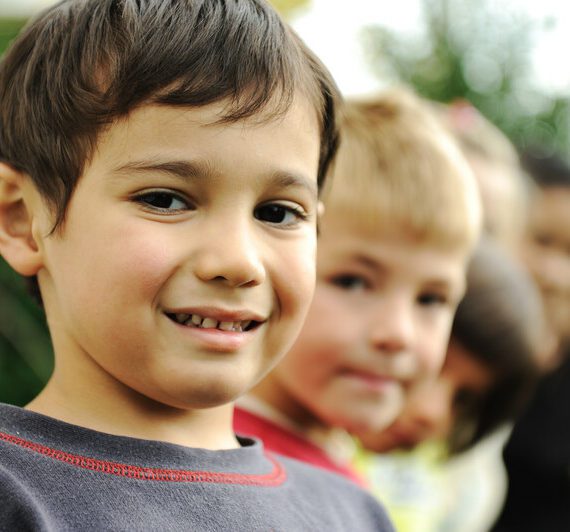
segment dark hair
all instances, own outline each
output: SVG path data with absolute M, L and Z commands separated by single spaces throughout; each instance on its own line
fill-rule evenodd
M 335 110 L 338 91 L 327 70 L 264 0 L 64 0 L 46 11 L 24 29 L 6 54 L 0 67 L 0 160 L 28 174 L 56 215 L 54 230 L 64 221 L 67 206 L 80 175 L 92 155 L 101 129 L 141 105 L 149 103 L 179 106 L 201 106 L 228 99 L 228 110 L 222 121 L 235 121 L 253 116 L 267 108 L 271 112 L 265 120 L 287 111 L 295 94 L 301 92 L 314 106 L 322 130 L 318 180 L 321 185 L 337 146 Z
M 570 187 L 570 165 L 563 158 L 556 154 L 549 154 L 544 152 L 538 148 L 530 148 L 521 153 L 521 162 L 523 167 L 534 183 L 540 187 Z
M 518 415 L 533 391 L 537 376 L 536 359 L 540 344 L 543 322 L 541 299 L 537 288 L 523 267 L 489 240 L 483 240 L 478 247 L 469 265 L 467 277 L 467 292 L 458 307 L 452 327 L 451 340 L 466 349 L 470 355 L 489 369 L 493 376 L 493 382 L 480 401 L 459 412 L 449 441 L 451 454 L 468 449 L 504 422 Z

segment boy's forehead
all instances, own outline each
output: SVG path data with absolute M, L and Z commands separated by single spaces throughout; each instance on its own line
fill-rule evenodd
M 141 174 L 145 171 L 168 173 L 178 178 L 186 179 L 207 177 L 211 178 L 225 171 L 221 166 L 231 159 L 240 164 L 235 169 L 236 173 L 244 169 L 247 165 L 256 164 L 256 172 L 280 174 L 274 183 L 304 184 L 317 199 L 317 173 L 320 137 L 316 117 L 308 112 L 302 101 L 293 105 L 285 114 L 271 117 L 253 117 L 227 123 L 222 120 L 226 102 L 199 107 L 176 107 L 160 105 L 142 106 L 125 117 L 112 123 L 99 137 L 95 154 L 86 170 L 93 168 L 115 175 Z

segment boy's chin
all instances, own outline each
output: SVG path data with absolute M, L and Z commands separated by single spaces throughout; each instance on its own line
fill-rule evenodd
M 166 407 L 181 410 L 199 410 L 220 407 L 231 404 L 247 391 L 246 386 L 217 382 L 215 384 L 201 388 L 197 387 L 189 391 L 183 390 L 172 390 L 165 394 L 148 394 L 147 397 L 153 401 Z

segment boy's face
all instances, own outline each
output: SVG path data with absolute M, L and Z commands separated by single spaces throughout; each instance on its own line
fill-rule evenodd
M 314 110 L 298 102 L 281 118 L 267 122 L 215 123 L 224 107 L 221 103 L 193 109 L 150 106 L 140 108 L 102 134 L 96 150 L 74 192 L 61 234 L 42 238 L 44 265 L 39 276 L 59 366 L 73 368 L 73 378 L 87 390 L 102 385 L 106 395 L 129 389 L 164 404 L 182 408 L 203 407 L 224 404 L 242 394 L 261 378 L 290 346 L 302 323 L 314 288 L 319 132 Z M 51 220 L 44 218 L 42 232 L 47 234 Z
M 556 333 L 564 337 L 570 337 L 570 188 L 564 187 L 549 187 L 538 190 L 531 204 L 528 233 L 524 248 L 525 260 L 540 288 L 543 296 L 548 318 Z
M 378 430 L 390 423 L 401 410 L 407 389 L 416 381 L 436 374 L 441 366 L 455 309 L 464 289 L 466 254 L 418 244 L 401 234 L 390 237 L 379 236 L 377 232 L 354 220 L 330 214 L 324 217 L 319 243 L 317 276 L 318 280 L 315 297 L 300 337 L 274 373 L 279 385 L 290 398 L 327 425 L 340 426 L 352 431 Z

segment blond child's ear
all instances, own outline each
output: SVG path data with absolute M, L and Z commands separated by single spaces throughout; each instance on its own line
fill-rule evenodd
M 31 187 L 29 179 L 26 175 L 16 170 L 7 164 L 0 162 L 0 254 L 20 274 L 26 276 L 34 276 L 42 266 L 41 253 L 33 234 L 33 218 L 29 195 L 25 191 Z

